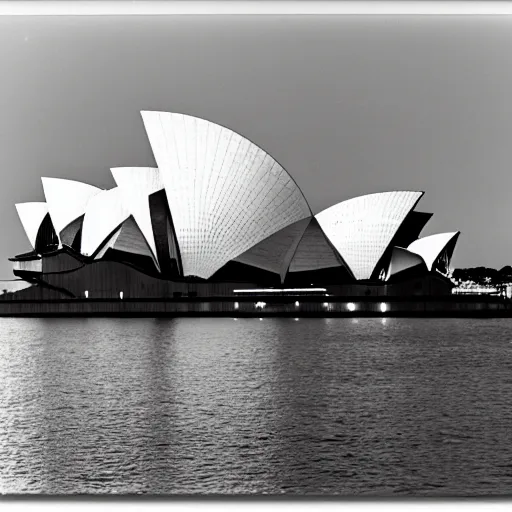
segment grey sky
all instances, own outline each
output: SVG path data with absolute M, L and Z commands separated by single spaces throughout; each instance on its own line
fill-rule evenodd
M 6 17 L 0 18 L 0 211 L 2 239 L 0 246 L 0 279 L 13 277 L 8 257 L 31 249 L 15 212 L 15 202 L 44 200 L 40 179 L 41 175 L 76 179 L 109 189 L 114 184 L 108 168 L 119 166 L 151 166 L 155 164 L 139 112 L 153 109 L 191 114 L 223 124 L 243 134 L 273 155 L 299 183 L 315 213 L 337 202 L 361 194 L 394 189 L 425 190 L 417 209 L 435 213 L 423 234 L 457 230 L 463 231 L 452 263 L 456 266 L 501 266 L 512 263 L 511 205 L 512 119 L 512 20 L 506 18 L 410 17 L 295 18 L 257 17 L 173 17 Z

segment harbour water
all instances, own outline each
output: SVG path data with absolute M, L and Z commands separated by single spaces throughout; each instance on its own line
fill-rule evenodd
M 512 319 L 328 318 L 286 318 L 70 319 L 0 318 L 0 492 L 7 493 L 71 494 L 76 493 L 218 494 L 409 495 L 504 495 L 512 492 Z

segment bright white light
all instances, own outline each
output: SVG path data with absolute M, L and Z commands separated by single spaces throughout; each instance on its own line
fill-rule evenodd
M 42 262 L 41 258 L 36 260 L 18 261 L 13 262 L 13 270 L 23 270 L 35 272 L 42 272 Z
M 329 303 L 325 302 L 324 301 L 323 306 L 327 308 L 329 305 Z
M 124 295 L 123 291 L 120 291 L 119 296 L 122 301 Z
M 295 307 L 299 307 L 300 305 L 299 301 L 296 301 L 295 303 Z
M 349 311 L 354 312 L 356 309 L 356 305 L 353 303 L 351 302 L 347 304 L 347 307 Z
M 298 318 L 293 319 L 296 321 L 297 321 L 300 319 Z
M 264 288 L 262 289 L 236 289 L 232 291 L 235 293 L 281 293 L 286 292 L 284 293 L 303 292 L 324 292 L 327 290 L 324 288 L 294 288 L 280 289 L 270 288 L 266 289 Z
M 266 303 L 264 302 L 256 302 L 255 305 L 256 309 L 257 308 L 263 309 L 266 305 Z
M 88 298 L 89 294 L 88 290 L 87 290 L 83 293 L 85 294 L 85 298 Z
M 326 15 L 495 15 L 512 14 L 512 7 L 509 2 L 501 1 L 413 1 L 367 1 L 369 0 L 334 2 L 330 0 L 323 0 L 292 2 L 288 0 L 278 0 L 270 2 L 258 2 L 247 0 L 218 0 L 214 2 L 210 0 L 175 0 L 171 2 L 158 0 L 132 1 L 125 0 L 111 1 L 100 1 L 86 0 L 64 1 L 60 0 L 46 1 L 33 0 L 29 1 L 0 1 L 0 15 L 157 15 L 184 15 L 197 14 L 220 15 L 246 14 L 267 15 L 303 15 L 307 14 Z
M 240 303 L 236 302 L 234 304 L 234 309 L 238 309 L 239 308 L 239 304 Z
M 388 308 L 386 303 L 382 303 L 381 302 L 380 307 L 381 312 L 385 313 L 386 312 Z
M 260 318 L 258 319 L 261 321 L 264 319 Z
M 476 287 L 470 287 L 466 288 L 456 288 L 452 289 L 452 294 L 483 294 L 481 293 L 488 294 L 493 294 L 498 292 L 497 288 L 493 288 L 489 287 L 490 288 Z

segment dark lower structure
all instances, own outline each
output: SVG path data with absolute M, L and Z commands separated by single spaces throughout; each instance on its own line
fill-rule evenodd
M 208 280 L 184 278 L 164 279 L 155 272 L 151 259 L 142 257 L 138 260 L 131 257 L 129 261 L 122 261 L 122 255 L 112 251 L 112 259 L 90 260 L 65 247 L 59 250 L 42 255 L 31 253 L 13 258 L 15 275 L 34 284 L 12 295 L 12 299 L 99 299 L 164 299 L 186 297 L 210 298 L 235 297 L 238 290 L 252 290 L 255 297 L 261 295 L 260 290 L 270 290 L 269 294 L 281 293 L 280 290 L 287 290 L 286 294 L 290 296 L 297 294 L 296 289 L 309 296 L 358 297 L 411 297 L 418 296 L 441 297 L 450 295 L 453 285 L 449 279 L 436 272 L 418 275 L 411 274 L 399 282 L 355 281 L 340 267 L 312 272 L 296 272 L 282 286 L 272 273 L 234 262 L 227 265 Z
M 0 296 L 0 316 L 148 316 L 152 317 L 197 316 L 261 317 L 270 316 L 297 317 L 368 317 L 408 316 L 443 317 L 512 316 L 511 302 L 501 297 L 476 296 L 466 297 L 451 295 L 452 282 L 438 272 L 401 274 L 404 278 L 387 281 L 354 281 L 338 269 L 307 273 L 307 279 L 281 284 L 272 279 L 272 274 L 234 262 L 209 280 L 193 279 L 164 279 L 152 270 L 152 261 L 130 259 L 130 263 L 111 259 L 92 260 L 75 253 L 69 248 L 64 248 L 42 255 L 30 253 L 13 258 L 16 275 L 32 284 L 25 289 Z M 114 250 L 112 257 L 119 257 Z
M 0 297 L 0 316 L 39 317 L 157 317 L 204 316 L 242 318 L 247 317 L 354 317 L 379 317 L 384 319 L 388 317 L 459 317 L 463 318 L 480 317 L 488 318 L 497 317 L 512 317 L 512 303 L 499 297 L 473 296 L 460 297 L 452 296 L 435 298 L 431 297 L 340 297 L 262 296 L 255 302 L 255 298 L 227 297 L 196 298 L 186 297 L 163 299 L 72 299 L 58 298 L 56 292 L 53 299 L 41 299 L 33 289 L 30 298 L 9 299 L 8 294 Z M 51 292 L 44 297 L 53 296 Z M 19 297 L 28 295 L 23 293 Z

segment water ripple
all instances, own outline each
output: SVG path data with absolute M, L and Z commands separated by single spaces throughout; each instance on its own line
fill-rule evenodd
M 384 325 L 379 319 L 265 319 L 170 319 L 2 319 L 0 325 L 0 491 L 7 493 L 168 493 L 399 495 L 481 495 L 510 493 L 512 482 L 512 410 L 509 405 L 512 394 L 512 320 L 410 319 L 389 318 Z

